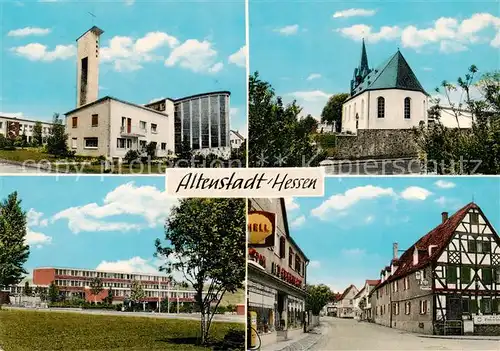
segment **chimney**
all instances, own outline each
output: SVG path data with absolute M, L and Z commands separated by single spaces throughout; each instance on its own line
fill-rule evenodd
M 398 243 L 396 242 L 394 243 L 393 244 L 393 259 L 398 259 Z
M 442 223 L 445 223 L 447 221 L 448 217 L 448 212 L 442 212 Z

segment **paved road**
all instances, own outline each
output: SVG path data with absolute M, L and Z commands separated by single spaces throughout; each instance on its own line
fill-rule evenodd
M 427 338 L 421 337 L 416 334 L 403 332 L 399 330 L 377 325 L 372 323 L 360 322 L 350 319 L 343 319 L 331 317 L 321 317 L 322 324 L 326 324 L 329 326 L 323 329 L 323 335 L 319 342 L 317 342 L 310 350 L 493 350 L 497 351 L 500 350 L 500 341 L 488 340 L 466 340 Z
M 10 309 L 35 310 L 39 312 L 51 313 L 59 313 L 63 312 L 70 313 L 91 314 L 100 315 L 111 315 L 133 317 L 141 317 L 158 318 L 173 319 L 200 320 L 199 314 L 181 314 L 169 313 L 171 314 L 163 313 L 141 312 L 125 312 L 101 310 L 90 310 L 68 309 L 48 309 L 42 308 L 38 309 L 32 308 L 27 308 L 7 307 L 3 306 L 3 308 Z M 237 315 L 215 315 L 212 321 L 224 322 L 245 323 L 245 317 Z
M 367 160 L 351 161 L 346 160 L 338 161 L 329 160 L 321 162 L 325 167 L 325 173 L 328 175 L 395 175 L 416 174 L 420 174 L 421 170 L 419 159 L 403 158 L 400 159 Z

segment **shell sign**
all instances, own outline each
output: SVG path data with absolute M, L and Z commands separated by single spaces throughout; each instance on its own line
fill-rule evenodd
M 250 211 L 248 214 L 248 222 L 249 242 L 249 246 L 254 247 L 270 247 L 274 246 L 275 230 L 275 214 L 270 212 L 260 211 Z

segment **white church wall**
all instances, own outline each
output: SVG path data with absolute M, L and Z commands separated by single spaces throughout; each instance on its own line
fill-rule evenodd
M 415 126 L 419 125 L 421 121 L 427 123 L 427 118 L 428 100 L 426 95 L 421 92 L 395 89 L 368 91 L 363 93 L 344 104 L 343 109 L 342 130 L 345 132 L 350 131 L 356 133 L 356 112 L 359 117 L 357 129 L 410 129 Z M 377 98 L 382 96 L 385 100 L 385 111 L 384 118 L 377 118 L 378 108 Z M 410 108 L 411 112 L 409 120 L 404 118 L 404 101 L 406 97 L 410 97 Z

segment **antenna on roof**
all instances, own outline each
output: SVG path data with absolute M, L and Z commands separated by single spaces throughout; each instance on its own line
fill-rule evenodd
M 94 25 L 94 21 L 96 17 L 97 16 L 93 13 L 89 11 L 88 10 L 88 14 L 92 17 L 92 25 Z

